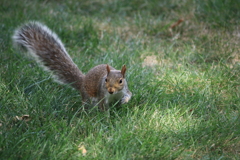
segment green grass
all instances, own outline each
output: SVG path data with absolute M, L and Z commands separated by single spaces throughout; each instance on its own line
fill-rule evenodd
M 240 32 L 239 28 L 240 0 L 216 0 L 190 1 L 165 0 L 159 1 L 129 0 L 96 0 L 88 1 L 80 0 L 60 1 L 24 0 L 20 1 L 8 0 L 1 0 L 0 5 L 0 147 L 0 159 L 137 159 L 240 159 L 240 61 L 239 57 L 240 47 Z M 131 101 L 120 108 L 112 108 L 105 112 L 98 112 L 94 110 L 82 111 L 81 98 L 78 92 L 65 85 L 56 84 L 49 74 L 45 72 L 34 62 L 21 55 L 12 45 L 11 37 L 15 28 L 30 20 L 36 20 L 44 23 L 58 34 L 74 61 L 84 73 L 97 64 L 107 63 L 119 69 L 124 63 L 128 67 L 127 76 L 129 87 L 133 94 Z M 180 19 L 185 19 L 181 24 L 171 29 L 168 28 Z M 21 117 L 25 115 L 29 115 L 28 119 L 20 120 L 15 116 Z M 85 157 L 81 148 L 85 148 L 87 152 Z

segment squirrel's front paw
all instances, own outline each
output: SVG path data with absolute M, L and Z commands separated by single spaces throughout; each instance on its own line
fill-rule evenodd
M 126 96 L 124 96 L 121 100 L 121 104 L 127 103 L 130 99 L 130 97 Z

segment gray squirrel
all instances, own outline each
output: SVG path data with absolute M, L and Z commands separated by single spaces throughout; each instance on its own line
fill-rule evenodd
M 109 108 L 109 105 L 114 104 L 122 104 L 127 103 L 130 99 L 132 95 L 128 88 L 127 82 L 125 78 L 126 68 L 124 64 L 121 70 L 117 70 L 114 68 L 106 64 L 101 64 L 94 67 L 85 75 L 81 72 L 77 66 L 72 60 L 58 36 L 46 26 L 38 22 L 33 21 L 25 24 L 15 30 L 14 34 L 12 38 L 15 45 L 26 49 L 33 58 L 38 62 L 47 70 L 53 72 L 53 76 L 58 82 L 70 85 L 81 93 L 82 99 L 83 104 L 90 104 L 94 106 L 97 105 L 99 106 L 101 110 L 105 110 Z

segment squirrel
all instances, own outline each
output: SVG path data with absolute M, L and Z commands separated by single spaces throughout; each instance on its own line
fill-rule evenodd
M 98 105 L 101 110 L 107 110 L 110 105 L 117 104 L 122 104 L 126 103 L 131 99 L 132 94 L 128 88 L 125 73 L 126 75 L 126 67 L 127 66 L 123 65 L 121 70 L 117 70 L 107 64 L 101 64 L 94 67 L 86 74 L 82 73 L 77 66 L 73 61 L 67 52 L 63 44 L 57 35 L 45 25 L 39 22 L 32 21 L 22 25 L 16 29 L 12 38 L 15 45 L 21 48 L 25 48 L 29 52 L 30 56 L 34 58 L 39 64 L 48 71 L 52 72 L 54 79 L 63 84 L 68 84 L 72 87 L 80 92 L 82 99 L 83 105 L 88 104 L 92 106 Z

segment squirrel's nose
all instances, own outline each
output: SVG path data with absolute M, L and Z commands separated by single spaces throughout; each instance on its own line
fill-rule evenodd
M 112 87 L 109 87 L 108 90 L 109 94 L 113 94 L 115 91 L 116 90 Z

